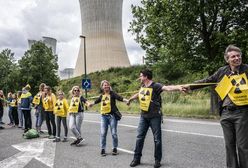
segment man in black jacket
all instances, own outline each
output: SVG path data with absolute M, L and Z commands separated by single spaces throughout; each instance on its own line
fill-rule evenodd
M 237 47 L 233 45 L 229 45 L 225 51 L 224 58 L 228 65 L 222 67 L 217 70 L 214 74 L 207 78 L 202 80 L 196 81 L 196 83 L 212 83 L 214 82 L 219 83 L 215 89 L 219 96 L 220 115 L 221 115 L 220 121 L 223 131 L 225 141 L 226 153 L 226 163 L 228 168 L 248 168 L 248 85 L 247 81 L 248 69 L 248 64 L 242 64 L 242 54 L 241 50 Z M 203 87 L 203 86 L 195 87 L 197 86 L 189 86 L 191 90 Z

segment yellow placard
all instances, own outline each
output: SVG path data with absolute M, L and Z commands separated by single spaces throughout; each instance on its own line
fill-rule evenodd
M 103 96 L 102 94 L 101 107 L 101 114 L 106 114 L 111 112 L 111 104 L 110 95 L 108 94 L 104 94 Z
M 38 105 L 40 104 L 40 95 L 35 95 L 32 102 L 33 104 Z
M 218 84 L 216 88 L 215 89 L 215 90 L 218 94 L 222 100 L 224 99 L 232 88 L 233 86 L 231 82 L 231 79 L 225 75 L 222 79 Z
M 151 101 L 153 88 L 152 90 L 152 88 L 147 88 L 141 87 L 140 92 L 139 90 L 139 95 L 140 109 L 145 112 L 148 112 Z
M 61 116 L 65 115 L 64 107 L 63 102 L 62 100 L 57 100 L 54 107 L 54 114 L 59 115 L 57 116 Z
M 80 101 L 79 97 L 73 97 L 71 100 L 70 106 L 68 111 L 70 112 L 68 113 L 78 113 L 79 105 L 79 101 Z
M 244 105 L 248 105 L 248 90 L 247 77 L 245 73 L 244 73 L 240 75 L 234 75 L 230 77 L 231 83 L 233 87 L 232 88 L 228 94 L 229 97 L 235 105 L 240 106 Z

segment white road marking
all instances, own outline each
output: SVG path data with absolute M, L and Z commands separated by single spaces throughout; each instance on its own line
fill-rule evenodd
M 129 154 L 134 154 L 134 152 L 132 151 L 121 148 L 117 148 L 118 150 Z
M 54 163 L 55 153 L 56 144 L 51 141 L 47 139 L 38 139 L 40 140 L 30 142 L 30 141 L 14 145 L 11 145 L 15 148 L 22 151 L 4 160 L 0 161 L 0 168 L 22 168 L 24 167 L 34 158 L 39 161 L 43 163 L 48 166 L 48 167 L 53 168 Z
M 194 135 L 201 136 L 216 138 L 223 138 L 223 136 L 213 135 L 208 134 L 204 134 L 192 132 L 179 131 L 175 130 L 162 129 L 162 131 L 175 133 L 184 134 Z M 124 124 L 118 124 L 118 126 L 122 126 L 132 128 L 137 128 L 137 126 Z M 85 122 L 96 123 L 100 124 L 102 122 L 89 120 L 84 120 Z
M 190 124 L 194 124 L 209 125 L 215 125 L 219 126 L 220 124 L 220 123 L 212 121 L 201 121 L 193 120 L 177 119 L 168 119 L 164 118 L 164 121 L 167 122 L 182 123 Z M 123 118 L 129 118 L 138 119 L 141 117 L 133 116 L 124 116 L 123 114 Z M 94 113 L 85 113 L 88 115 L 95 115 L 100 116 L 100 114 Z

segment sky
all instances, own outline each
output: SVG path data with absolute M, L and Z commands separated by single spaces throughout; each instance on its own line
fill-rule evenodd
M 52 37 L 57 39 L 57 50 L 59 69 L 62 70 L 65 68 L 75 68 L 76 62 L 78 55 L 80 43 L 79 35 L 81 34 L 81 20 L 79 2 L 78 0 L 0 0 L 0 51 L 7 48 L 11 49 L 11 51 L 15 53 L 15 58 L 16 60 L 20 59 L 28 48 L 28 39 L 41 40 L 42 36 Z M 122 19 L 123 35 L 128 54 L 129 59 L 132 65 L 138 64 L 142 64 L 142 57 L 145 53 L 134 40 L 134 36 L 129 32 L 128 33 L 129 23 L 132 21 L 131 4 L 138 5 L 140 4 L 140 0 L 123 0 L 123 15 Z

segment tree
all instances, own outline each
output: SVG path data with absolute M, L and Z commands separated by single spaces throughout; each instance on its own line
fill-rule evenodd
M 12 92 L 16 91 L 16 88 L 18 88 L 18 82 L 19 78 L 18 71 L 18 67 L 14 58 L 14 53 L 12 53 L 10 49 L 4 49 L 0 54 L 0 73 L 0 87 L 5 93 L 5 95 L 8 91 L 12 91 Z
M 130 26 L 130 31 L 136 36 L 136 40 L 146 52 L 146 63 L 155 65 L 160 64 L 162 68 L 168 65 L 172 69 L 180 67 L 179 71 L 185 72 L 189 70 L 192 72 L 206 72 L 210 75 L 225 63 L 223 57 L 224 49 L 230 44 L 235 44 L 244 51 L 243 56 L 244 62 L 247 58 L 248 54 L 248 2 L 243 0 L 187 0 L 189 1 L 179 0 L 175 1 L 171 0 L 141 0 L 142 6 L 132 6 L 132 11 L 134 18 Z M 212 97 L 212 112 L 217 111 Z M 166 72 L 170 73 L 171 71 Z
M 52 87 L 57 86 L 59 79 L 57 74 L 58 66 L 57 59 L 58 61 L 57 55 L 53 55 L 52 50 L 52 49 L 47 47 L 43 42 L 39 41 L 34 43 L 31 47 L 31 49 L 25 52 L 23 57 L 19 61 L 20 70 L 20 74 L 22 77 L 21 82 L 23 87 L 27 84 L 31 85 L 31 89 L 32 93 L 37 93 L 38 89 L 40 83 L 45 83 L 50 86 Z
M 173 62 L 192 71 L 207 71 L 210 75 L 220 66 L 224 64 L 223 53 L 228 44 L 235 44 L 245 51 L 244 57 L 247 57 L 248 45 L 248 2 L 243 0 L 191 0 L 187 1 L 181 0 L 174 1 L 170 0 L 141 0 L 142 6 L 132 6 L 132 11 L 134 18 L 131 23 L 130 30 L 136 36 L 136 40 L 147 53 L 146 62 L 153 64 L 171 62 Z

